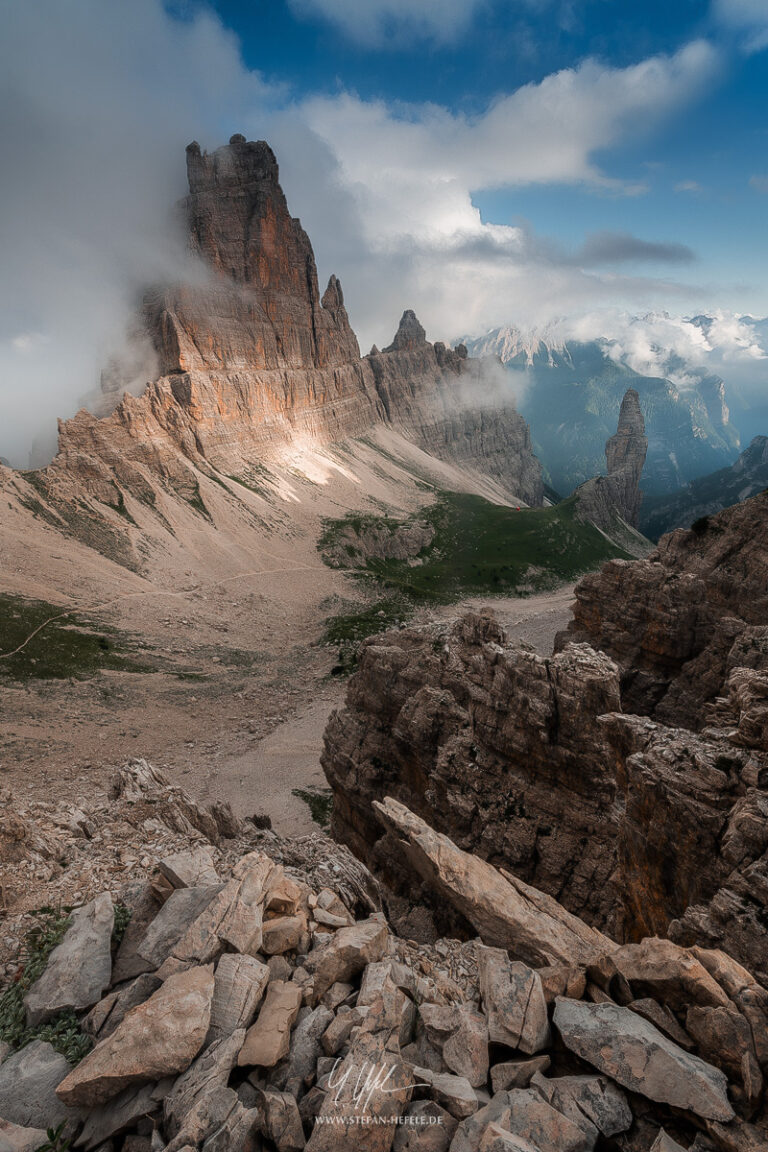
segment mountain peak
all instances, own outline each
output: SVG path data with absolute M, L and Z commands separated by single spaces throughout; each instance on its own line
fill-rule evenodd
M 385 352 L 413 350 L 423 347 L 426 343 L 426 332 L 416 316 L 413 310 L 408 309 L 403 312 L 397 332 L 391 345 L 384 349 Z

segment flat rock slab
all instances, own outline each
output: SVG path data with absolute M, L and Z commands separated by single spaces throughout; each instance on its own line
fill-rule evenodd
M 70 925 L 62 941 L 51 953 L 45 971 L 24 996 L 28 1027 L 35 1028 L 66 1010 L 83 1011 L 92 1007 L 101 999 L 104 991 L 110 984 L 112 968 L 111 939 L 114 923 L 114 910 L 110 896 L 104 893 L 88 904 L 72 913 Z
M 56 1088 L 71 1070 L 71 1066 L 63 1055 L 55 1051 L 49 1043 L 37 1039 L 9 1057 L 0 1066 L 0 1117 L 20 1127 L 43 1128 L 54 1127 L 74 1114 L 63 1104 L 56 1095 Z
M 649 1099 L 688 1111 L 705 1119 L 730 1121 L 735 1115 L 727 1096 L 727 1080 L 723 1073 L 692 1054 L 686 1053 L 646 1020 L 630 1010 L 610 1003 L 594 1004 L 558 998 L 555 1005 L 554 1022 L 566 1046 L 573 1052 L 624 1087 Z
M 161 1079 L 184 1071 L 201 1049 L 209 1027 L 214 981 L 212 967 L 196 967 L 169 977 L 162 986 L 149 1000 L 132 1010 L 113 1033 L 95 1047 L 58 1087 L 57 1096 L 67 1104 L 80 1104 L 93 1107 L 104 1103 L 132 1084 Z
M 501 1043 L 531 1056 L 549 1046 L 550 1034 L 547 1006 L 541 979 L 538 973 L 521 962 L 511 961 L 505 950 L 480 946 L 478 950 L 479 977 L 481 994 L 488 1021 L 488 1035 L 492 1042 Z

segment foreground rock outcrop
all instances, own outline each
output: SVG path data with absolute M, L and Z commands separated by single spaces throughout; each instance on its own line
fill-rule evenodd
M 439 898 L 465 914 L 471 897 L 479 931 L 464 943 L 448 938 L 421 945 L 398 937 L 377 905 L 377 883 L 344 850 L 319 836 L 293 843 L 208 813 L 140 760 L 123 768 L 115 780 L 115 806 L 100 827 L 107 841 L 131 827 L 137 854 L 163 833 L 176 847 L 118 893 L 116 905 L 132 914 L 120 940 L 113 940 L 108 988 L 88 1012 L 79 1009 L 66 1037 L 78 1027 L 93 1046 L 73 1067 L 48 1041 L 35 1040 L 0 1061 L 0 1139 L 5 1149 L 37 1152 L 49 1127 L 59 1128 L 58 1142 L 95 1152 L 408 1152 L 565 1152 L 645 1152 L 679 1147 L 732 1152 L 761 1149 L 768 1139 L 763 1077 L 768 1066 L 768 995 L 746 970 L 721 951 L 683 948 L 656 938 L 621 947 L 567 913 L 556 901 L 467 855 L 390 798 L 382 806 L 406 859 L 426 861 Z M 90 938 L 75 915 L 60 944 L 75 967 L 87 958 Z M 34 840 L 36 819 L 27 813 L 16 822 Z M 506 922 L 510 948 L 492 946 Z M 112 899 L 106 891 L 92 900 L 97 909 Z M 144 971 L 128 975 L 139 959 Z
M 768 687 L 765 518 L 765 496 L 716 517 L 705 533 L 675 533 L 648 561 L 612 562 L 579 584 L 574 621 L 555 655 L 545 659 L 523 646 L 510 645 L 491 613 L 466 616 L 451 627 L 426 626 L 387 633 L 364 642 L 343 710 L 330 717 L 322 763 L 334 791 L 333 832 L 409 903 L 430 902 L 439 929 L 449 924 L 445 907 L 412 859 L 405 862 L 382 802 L 392 796 L 464 849 L 554 897 L 568 910 L 619 941 L 652 935 L 725 949 L 764 980 L 768 978 L 766 870 L 768 858 Z

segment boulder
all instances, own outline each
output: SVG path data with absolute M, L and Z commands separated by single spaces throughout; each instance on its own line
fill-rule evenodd
M 95 1006 L 81 1024 L 83 1031 L 100 1040 L 104 1039 L 113 1032 L 131 1009 L 144 1002 L 161 986 L 162 981 L 153 973 L 148 972 L 138 976 L 119 991 L 111 993 Z
M 286 1090 L 298 1099 L 305 1091 L 314 1075 L 318 1060 L 322 1055 L 321 1039 L 334 1018 L 332 1011 L 323 1005 L 318 1005 L 298 1022 L 292 1034 L 290 1048 L 284 1073 L 281 1079 Z
M 204 964 L 216 959 L 226 948 L 245 954 L 255 954 L 261 946 L 262 934 L 263 909 L 270 887 L 282 877 L 282 869 L 261 852 L 253 852 L 240 859 L 232 871 L 232 877 L 191 925 L 172 950 L 172 956 L 181 961 Z
M 529 1141 L 500 1127 L 494 1123 L 490 1123 L 483 1133 L 478 1146 L 479 1152 L 540 1152 Z
M 308 1152 L 389 1152 L 393 1141 L 397 1121 L 411 1100 L 413 1081 L 411 1070 L 402 1060 L 399 1053 L 388 1048 L 388 1033 L 361 1033 L 335 1072 L 306 1147 Z
M 135 950 L 151 969 L 157 969 L 167 958 L 195 920 L 209 905 L 222 888 L 221 883 L 215 885 L 180 887 L 172 892 L 148 927 L 144 936 Z
M 200 1054 L 183 1074 L 176 1079 L 164 1102 L 164 1114 L 168 1131 L 175 1136 L 186 1127 L 186 1120 L 194 1111 L 199 1101 L 221 1088 L 226 1087 L 245 1037 L 244 1029 L 238 1029 L 230 1035 L 215 1041 Z
M 224 954 L 216 967 L 209 1033 L 206 1038 L 206 1045 L 229 1036 L 237 1030 L 250 1026 L 270 978 L 270 969 L 255 957 L 232 954 Z
M 685 1152 L 685 1150 L 678 1142 L 673 1139 L 661 1128 L 649 1152 Z
M 238 1065 L 271 1068 L 289 1053 L 291 1033 L 301 1007 L 302 999 L 301 987 L 293 982 L 272 981 L 268 986 L 266 996 L 256 1021 L 249 1029 L 238 1057 Z
M 24 998 L 28 1027 L 35 1028 L 66 1010 L 80 1012 L 90 1008 L 97 1003 L 110 983 L 112 967 L 111 950 L 111 937 L 114 924 L 114 910 L 110 896 L 104 893 L 88 904 L 72 913 L 70 925 L 61 943 L 51 952 L 44 972 L 28 991 Z
M 37 1152 L 46 1142 L 47 1138 L 46 1131 L 43 1129 L 19 1126 L 4 1119 L 0 1118 L 0 1152 Z
M 370 963 L 381 959 L 385 951 L 388 934 L 386 921 L 379 913 L 336 932 L 331 941 L 321 947 L 310 952 L 305 961 L 305 967 L 314 977 L 313 994 L 316 1002 L 335 982 L 347 982 Z
M 567 1048 L 626 1088 L 651 1100 L 668 1104 L 706 1119 L 729 1121 L 735 1116 L 727 1095 L 727 1080 L 723 1073 L 692 1054 L 684 1052 L 650 1023 L 628 1009 L 610 1003 L 592 1004 L 559 998 L 555 1004 L 554 1022 Z
M 551 1058 L 547 1055 L 542 1055 L 523 1061 L 516 1061 L 499 1063 L 491 1069 L 491 1083 L 494 1094 L 514 1088 L 527 1088 L 533 1076 L 537 1073 L 543 1073 L 551 1066 Z
M 632 1125 L 633 1116 L 624 1092 L 604 1076 L 570 1075 L 549 1079 L 538 1073 L 532 1077 L 530 1085 L 550 1104 L 596 1140 L 599 1134 L 606 1137 L 611 1137 L 626 1131 Z
M 520 962 L 511 961 L 504 950 L 480 946 L 477 951 L 481 997 L 488 1020 L 488 1034 L 491 1042 L 501 1043 L 530 1055 L 540 1051 L 549 1045 L 550 1033 L 547 1006 L 539 974 Z
M 279 916 L 263 923 L 261 951 L 268 956 L 293 951 L 297 949 L 306 930 L 306 920 L 302 915 Z
M 211 967 L 196 967 L 168 978 L 160 989 L 147 1001 L 130 1012 L 111 1036 L 100 1042 L 58 1086 L 57 1094 L 63 1102 L 94 1107 L 112 1098 L 129 1085 L 158 1079 L 185 1071 L 201 1049 L 209 1027 L 214 978 Z
M 403 1114 L 402 1121 L 396 1131 L 392 1146 L 392 1152 L 447 1152 L 457 1127 L 457 1120 L 433 1101 L 418 1100 L 410 1104 Z
M 11 1123 L 22 1127 L 39 1128 L 54 1127 L 74 1114 L 63 1104 L 56 1094 L 56 1088 L 70 1071 L 71 1066 L 63 1055 L 55 1051 L 50 1044 L 41 1040 L 35 1040 L 11 1055 L 0 1066 L 0 1116 Z
M 306 1142 L 296 1099 L 289 1093 L 267 1089 L 259 1094 L 264 1117 L 263 1133 L 275 1146 L 278 1152 L 303 1152 Z
M 429 1040 L 442 1054 L 443 1060 L 448 1069 L 456 1075 L 465 1077 L 473 1087 L 483 1086 L 487 1083 L 489 1065 L 488 1044 L 488 1027 L 483 1015 L 473 1010 L 470 1005 L 450 1006 L 423 1004 L 418 1010 Z
M 219 877 L 215 867 L 213 853 L 210 847 L 204 845 L 172 854 L 162 859 L 157 866 L 158 872 L 167 879 L 174 889 L 205 887 L 219 884 Z
M 648 937 L 639 943 L 622 945 L 588 967 L 588 976 L 611 994 L 616 980 L 625 981 L 631 991 L 631 999 L 652 998 L 676 1011 L 685 1010 L 690 1005 L 728 1007 L 729 997 L 692 952 L 662 938 Z
M 447 1073 L 434 1072 L 422 1066 L 411 1065 L 414 1086 L 420 1090 L 425 1089 L 430 1098 L 459 1120 L 463 1119 L 474 1114 L 478 1108 L 478 1098 L 467 1078 Z
M 156 1116 L 161 1110 L 163 1100 L 173 1084 L 173 1079 L 169 1077 L 161 1081 L 127 1088 L 112 1100 L 88 1111 L 83 1128 L 76 1139 L 76 1147 L 82 1147 L 87 1152 L 100 1147 L 105 1141 L 121 1134 L 144 1119 Z

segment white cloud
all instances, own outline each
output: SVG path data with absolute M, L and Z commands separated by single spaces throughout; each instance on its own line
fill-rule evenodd
M 768 6 L 765 0 L 714 0 L 713 11 L 716 20 L 722 25 L 744 35 L 743 46 L 748 53 L 760 51 L 768 47 Z
M 678 193 L 686 193 L 698 195 L 704 192 L 704 189 L 702 185 L 696 181 L 692 180 L 685 180 L 675 184 L 673 190 Z
M 578 255 L 557 250 L 526 227 L 485 223 L 471 198 L 476 190 L 554 183 L 584 184 L 616 194 L 636 191 L 608 178 L 595 160 L 597 151 L 636 135 L 696 97 L 715 71 L 719 59 L 709 45 L 696 41 L 672 56 L 658 56 L 621 70 L 589 61 L 503 96 L 478 117 L 461 116 L 435 105 L 394 107 L 348 94 L 306 100 L 287 122 L 285 116 L 271 125 L 289 199 L 313 238 L 322 271 L 341 274 L 350 313 L 365 345 L 387 341 L 404 305 L 416 308 L 433 337 L 450 339 L 465 331 L 500 324 L 522 313 L 532 317 L 570 310 L 574 304 L 620 298 L 635 303 L 660 295 L 674 297 L 683 291 L 678 284 L 578 268 Z M 634 245 L 635 258 L 652 255 L 640 241 Z M 309 155 L 317 171 L 311 182 L 305 179 Z
M 430 39 L 440 43 L 447 43 L 455 39 L 469 24 L 475 14 L 487 4 L 487 0 L 288 0 L 296 15 L 318 16 L 332 23 L 352 39 L 370 45 L 385 45 L 389 43 L 401 43 L 405 38 Z
M 258 77 L 242 68 L 236 39 L 204 12 L 187 21 L 172 19 L 158 0 L 135 0 L 125 5 L 104 4 L 99 0 L 38 0 L 32 5 L 15 5 L 5 14 L 0 42 L 0 152 L 3 158 L 0 180 L 0 453 L 26 465 L 26 448 L 40 431 L 55 437 L 56 417 L 73 413 L 79 398 L 96 386 L 108 353 L 121 339 L 125 322 L 142 286 L 151 279 L 180 269 L 183 256 L 169 219 L 174 200 L 185 192 L 184 145 L 194 138 L 213 146 L 238 128 L 239 109 L 255 109 L 269 96 Z

